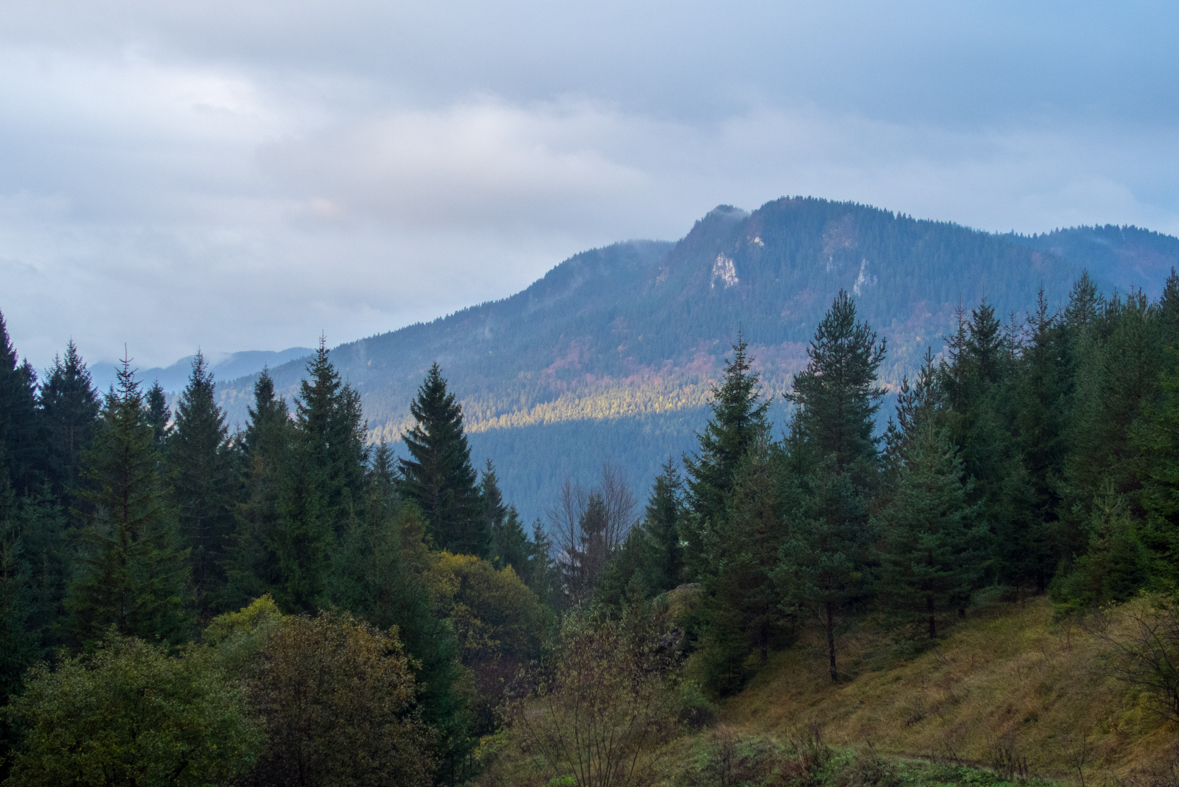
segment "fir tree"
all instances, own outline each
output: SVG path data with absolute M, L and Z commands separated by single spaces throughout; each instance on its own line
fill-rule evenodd
M 68 344 L 64 358 L 56 357 L 40 393 L 40 404 L 46 432 L 49 476 L 54 493 L 60 497 L 76 484 L 83 452 L 90 447 L 100 407 L 99 399 L 86 366 L 78 354 L 76 346 L 72 340 Z
M 275 547 L 282 579 L 278 599 L 288 609 L 310 612 L 319 606 L 327 589 L 332 548 L 362 513 L 366 454 L 358 393 L 348 385 L 342 383 L 330 360 L 325 340 L 321 340 L 317 353 L 308 363 L 308 378 L 302 382 L 296 405 L 294 449 L 280 481 L 278 505 L 281 532 Z
M 236 526 L 227 549 L 227 585 L 222 594 L 222 609 L 238 609 L 266 593 L 277 594 L 282 581 L 278 552 L 281 535 L 280 496 L 288 460 L 293 451 L 294 435 L 286 402 L 275 395 L 273 380 L 265 368 L 255 383 L 255 403 L 248 411 L 249 420 L 240 440 L 243 496 L 234 513 Z
M 236 501 L 236 493 L 234 458 L 228 443 L 228 431 L 223 413 L 216 403 L 214 379 L 199 351 L 193 360 L 190 378 L 177 403 L 174 426 L 167 444 L 167 465 L 172 483 L 172 501 L 177 510 L 180 542 L 189 550 L 193 582 L 198 608 L 205 612 L 211 609 L 213 598 L 224 583 L 224 550 L 233 528 L 233 511 Z
M 7 333 L 7 325 L 0 313 L 0 474 L 5 474 L 18 495 L 35 493 L 43 480 L 41 470 L 45 462 L 44 449 L 39 414 L 36 407 L 36 394 L 37 380 L 35 372 L 27 362 L 21 363 Z
M 475 472 L 471 465 L 470 452 L 463 428 L 462 408 L 449 391 L 436 362 L 431 367 L 411 404 L 411 413 L 417 422 L 404 439 L 411 458 L 399 460 L 403 478 L 401 490 L 404 497 L 415 502 L 425 515 L 430 527 L 430 535 L 436 547 L 457 554 L 471 554 L 481 557 L 488 557 L 491 544 L 486 518 L 482 514 Z
M 68 589 L 67 603 L 73 635 L 82 643 L 94 643 L 112 626 L 118 633 L 148 640 L 180 641 L 187 633 L 185 602 L 187 591 L 187 555 L 177 545 L 175 514 L 166 504 L 156 452 L 142 394 L 126 360 L 118 374 L 118 384 L 107 397 L 93 448 L 84 455 L 82 478 L 87 487 L 81 496 L 93 510 L 79 536 L 75 575 Z
M 719 527 L 726 513 L 728 498 L 733 486 L 735 472 L 748 447 L 768 425 L 766 415 L 770 402 L 760 400 L 759 374 L 753 370 L 743 335 L 739 333 L 732 360 L 727 359 L 721 383 L 712 387 L 711 415 L 703 433 L 698 434 L 699 450 L 683 458 L 687 478 L 688 502 L 693 516 L 682 534 L 688 546 L 688 571 L 698 578 L 707 573 L 710 560 L 704 547 L 708 532 Z
M 479 486 L 480 503 L 487 529 L 490 535 L 490 548 L 491 562 L 499 569 L 511 566 L 518 576 L 526 581 L 531 547 L 515 506 L 505 505 L 498 483 L 498 478 L 492 461 L 488 458 Z
M 145 395 L 147 423 L 153 428 L 153 442 L 156 449 L 162 452 L 169 436 L 172 414 L 168 405 L 166 395 L 159 382 L 155 380 Z
M 1078 545 L 1071 543 L 1067 533 L 1055 523 L 1061 500 L 1059 492 L 1068 447 L 1065 439 L 1067 410 L 1071 400 L 1071 353 L 1067 334 L 1060 320 L 1049 312 L 1043 288 L 1038 291 L 1036 311 L 1028 317 L 1030 340 L 1023 354 L 1016 400 L 1015 432 L 1017 444 L 1027 475 L 1032 508 L 1030 519 L 1043 524 L 1044 529 L 1053 534 L 1053 562 L 1072 554 Z
M 873 437 L 874 419 L 884 392 L 877 385 L 876 372 L 885 355 L 885 346 L 867 324 L 857 321 L 854 301 L 842 290 L 819 326 L 810 345 L 808 367 L 795 377 L 791 399 L 796 405 L 797 430 L 814 462 L 803 491 L 811 504 L 794 509 L 791 532 L 781 552 L 784 559 L 779 582 L 800 600 L 818 606 L 825 620 L 831 679 L 837 680 L 835 617 L 844 607 L 865 595 L 873 534 L 868 515 L 869 496 L 876 485 L 878 465 L 877 439 Z
M 308 364 L 308 377 L 302 381 L 296 405 L 296 424 L 300 438 L 300 450 L 316 475 L 320 490 L 324 495 L 324 515 L 336 533 L 342 532 L 364 492 L 364 468 L 368 458 L 365 443 L 365 429 L 358 392 L 349 385 L 342 382 L 330 359 L 325 340 L 321 338 L 317 353 Z
M 662 473 L 656 477 L 647 506 L 642 529 L 650 545 L 650 562 L 647 569 L 648 581 L 651 589 L 655 594 L 674 589 L 684 580 L 684 559 L 681 531 L 687 514 L 683 497 L 683 483 L 671 458 L 662 466 Z
M 711 686 L 720 694 L 731 693 L 741 687 L 745 658 L 753 651 L 762 663 L 767 659 L 770 646 L 785 619 L 775 578 L 780 553 L 786 538 L 785 513 L 796 502 L 786 486 L 781 449 L 763 433 L 751 444 L 738 468 L 726 516 L 721 527 L 711 533 L 706 547 L 717 563 L 705 583 L 708 594 L 706 606 L 710 645 L 705 654 L 705 671 Z
M 900 455 L 895 491 L 889 506 L 882 513 L 886 549 L 882 557 L 882 582 L 892 608 L 922 621 L 930 639 L 936 639 L 936 618 L 940 612 L 964 609 L 974 585 L 981 574 L 981 539 L 972 522 L 977 509 L 967 503 L 962 464 L 943 429 L 938 428 L 931 408 L 924 411 L 911 427 Z

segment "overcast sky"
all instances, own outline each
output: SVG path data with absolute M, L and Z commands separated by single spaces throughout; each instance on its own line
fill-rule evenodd
M 113 360 L 127 347 L 139 366 L 166 365 L 200 347 L 208 353 L 314 345 L 322 330 L 333 345 L 511 294 L 577 251 L 627 238 L 676 239 L 720 202 L 751 209 L 779 196 L 800 194 L 861 202 L 990 230 L 1032 232 L 1080 224 L 1128 223 L 1179 235 L 1179 10 L 1173 2 L 724 2 L 474 2 L 139 0 L 5 0 L 0 5 L 0 307 L 19 352 L 43 369 L 73 336 L 88 361 Z

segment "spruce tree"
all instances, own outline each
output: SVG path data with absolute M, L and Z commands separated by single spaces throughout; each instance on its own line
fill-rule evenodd
M 683 456 L 688 488 L 688 502 L 692 515 L 681 533 L 688 546 L 687 571 L 696 578 L 706 575 L 710 561 L 704 545 L 709 533 L 720 526 L 727 512 L 728 499 L 733 487 L 735 472 L 748 447 L 768 425 L 766 415 L 770 402 L 761 400 L 758 373 L 751 368 L 752 359 L 747 356 L 748 345 L 739 332 L 732 360 L 726 359 L 722 381 L 712 388 L 711 415 L 703 433 L 698 434 L 699 447 L 696 453 Z
M 775 580 L 786 535 L 786 512 L 797 503 L 783 471 L 784 459 L 781 449 L 763 432 L 749 447 L 736 472 L 727 514 L 719 528 L 709 533 L 706 548 L 716 562 L 704 584 L 707 592 L 705 611 L 709 633 L 703 659 L 707 681 L 718 694 L 729 694 L 741 688 L 747 655 L 756 652 L 761 663 L 767 659 L 769 649 L 787 619 L 782 609 L 782 598 Z
M 321 339 L 317 354 L 307 363 L 308 377 L 302 381 L 296 404 L 293 447 L 280 478 L 277 506 L 280 523 L 274 549 L 281 578 L 276 599 L 286 609 L 308 612 L 320 607 L 329 583 L 332 550 L 363 513 L 365 488 L 364 473 L 367 457 L 359 395 L 351 386 L 343 383 L 330 360 L 325 340 Z
M 248 408 L 248 421 L 241 438 L 242 498 L 235 510 L 235 527 L 227 552 L 227 585 L 224 591 L 221 606 L 226 609 L 239 609 L 264 594 L 279 595 L 282 578 L 278 548 L 282 539 L 280 499 L 289 461 L 294 449 L 294 432 L 286 402 L 275 394 L 274 385 L 268 370 L 264 369 L 255 383 L 253 407 Z
M 642 528 L 650 545 L 649 564 L 646 570 L 651 591 L 657 594 L 676 588 L 684 579 L 684 553 L 681 537 L 681 531 L 687 515 L 684 499 L 683 482 L 671 458 L 662 466 L 662 473 L 656 477 L 648 503 Z
M 364 495 L 364 470 L 368 457 L 365 441 L 365 429 L 358 391 L 342 381 L 330 359 L 325 340 L 321 338 L 317 353 L 308 364 L 308 377 L 302 381 L 296 405 L 296 424 L 300 440 L 300 450 L 316 476 L 320 490 L 323 494 L 324 515 L 335 533 L 341 533 Z
M 375 451 L 372 465 L 366 474 L 363 517 L 350 520 L 332 559 L 332 573 L 327 597 L 331 604 L 358 615 L 381 630 L 395 626 L 408 654 L 418 663 L 415 678 L 423 688 L 418 700 L 423 720 L 438 732 L 437 752 L 445 767 L 453 771 L 467 746 L 462 673 L 458 658 L 458 643 L 451 625 L 436 614 L 420 572 L 424 562 L 423 524 L 415 505 L 398 499 L 393 483 L 392 453 L 384 443 Z
M 106 398 L 93 448 L 84 454 L 82 477 L 86 489 L 80 494 L 92 511 L 78 537 L 75 574 L 67 595 L 71 632 L 83 644 L 96 642 L 113 626 L 120 634 L 151 640 L 180 641 L 187 633 L 186 603 L 188 574 L 187 555 L 177 544 L 175 512 L 168 507 L 160 474 L 160 462 L 153 445 L 153 428 L 148 422 L 143 396 L 126 359 L 118 373 L 118 384 Z
M 158 381 L 154 381 L 145 396 L 147 419 L 153 430 L 153 440 L 155 448 L 159 451 L 163 451 L 170 432 L 170 425 L 172 414 L 167 402 L 166 394 Z
M 167 444 L 167 465 L 172 485 L 172 501 L 177 510 L 181 544 L 189 550 L 192 580 L 198 607 L 203 613 L 209 611 L 224 582 L 224 556 L 227 540 L 233 532 L 233 509 L 236 503 L 235 467 L 224 414 L 216 403 L 214 380 L 206 365 L 202 354 L 198 352 L 193 360 L 190 378 L 177 403 L 174 426 Z
M 486 519 L 481 510 L 475 472 L 471 464 L 469 447 L 463 429 L 462 407 L 449 391 L 438 364 L 434 362 L 410 406 L 416 424 L 404 438 L 410 458 L 399 460 L 402 474 L 401 492 L 405 498 L 417 504 L 429 522 L 429 533 L 436 548 L 454 553 L 488 557 L 492 541 Z
M 886 548 L 882 556 L 882 583 L 891 608 L 914 620 L 920 620 L 932 641 L 937 635 L 936 620 L 939 613 L 964 609 L 974 585 L 980 577 L 982 564 L 982 541 L 974 523 L 977 507 L 968 505 L 961 461 L 943 429 L 938 427 L 932 408 L 926 408 L 911 427 L 901 451 L 892 499 L 881 515 Z
M 1049 313 L 1043 288 L 1037 294 L 1036 311 L 1028 317 L 1030 340 L 1023 354 L 1014 404 L 1016 443 L 1026 469 L 1031 505 L 1030 519 L 1043 524 L 1043 528 L 1052 535 L 1052 554 L 1049 559 L 1054 563 L 1073 553 L 1078 545 L 1070 542 L 1069 536 L 1056 522 L 1061 499 L 1059 492 L 1068 448 L 1066 440 L 1067 410 L 1071 402 L 1072 365 L 1070 344 L 1061 320 Z
M 90 375 L 72 340 L 68 343 L 64 358 L 57 356 L 40 391 L 40 403 L 47 443 L 49 477 L 54 493 L 60 497 L 76 484 L 83 452 L 90 446 L 100 407 L 98 395 L 93 386 Z
M 0 313 L 0 474 L 5 474 L 18 495 L 35 494 L 43 480 L 42 470 L 45 463 L 45 447 L 36 400 L 37 377 L 29 362 L 19 362 L 16 351 L 10 340 L 4 318 Z
M 529 550 L 527 535 L 524 531 L 515 507 L 504 504 L 493 462 L 488 458 L 479 486 L 480 501 L 484 519 L 490 536 L 490 553 L 493 564 L 498 568 L 512 566 L 517 575 L 523 577 L 527 569 Z
M 790 399 L 796 406 L 796 428 L 810 455 L 813 468 L 803 483 L 808 505 L 794 508 L 791 531 L 782 550 L 781 584 L 802 601 L 817 606 L 825 620 L 831 679 L 838 680 L 834 619 L 845 606 L 865 596 L 868 590 L 867 576 L 874 537 L 867 510 L 879 467 L 878 441 L 873 435 L 875 416 L 884 393 L 877 383 L 877 370 L 885 355 L 885 346 L 867 324 L 857 321 L 854 301 L 842 290 L 819 326 L 810 345 L 808 367 L 795 377 Z

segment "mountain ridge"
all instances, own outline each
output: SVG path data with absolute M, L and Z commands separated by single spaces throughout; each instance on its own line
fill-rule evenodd
M 724 204 L 704 215 L 679 242 L 629 241 L 576 254 L 513 296 L 334 348 L 331 356 L 341 373 L 361 394 L 371 440 L 395 442 L 409 422 L 408 405 L 429 364 L 438 361 L 463 406 L 475 460 L 494 458 L 506 491 L 530 517 L 538 514 L 565 472 L 587 484 L 602 461 L 618 461 L 633 483 L 643 488 L 662 461 L 692 447 L 694 430 L 703 427 L 710 388 L 739 329 L 744 333 L 767 394 L 780 395 L 806 361 L 807 341 L 837 291 L 853 292 L 861 315 L 889 342 L 889 356 L 881 371 L 884 384 L 894 389 L 928 348 L 938 353 L 960 307 L 970 310 L 985 296 L 1001 315 L 1022 315 L 1042 286 L 1052 306 L 1060 306 L 1088 257 L 1097 260 L 1103 290 L 1128 289 L 1136 275 L 1146 291 L 1160 289 L 1170 242 L 1155 232 L 1155 245 L 1144 244 L 1140 232 L 1097 235 L 1086 229 L 1012 238 L 944 222 L 921 220 L 870 206 L 794 196 L 767 203 L 751 213 Z M 233 422 L 242 422 L 253 391 L 251 377 L 220 384 L 221 399 Z M 295 395 L 304 365 L 292 362 L 271 369 L 278 393 Z M 779 395 L 773 414 L 780 425 L 786 413 Z M 1110 254 L 1142 264 L 1110 266 Z M 1056 254 L 1056 248 L 1084 257 L 1079 262 Z M 577 423 L 593 424 L 597 433 L 578 427 Z

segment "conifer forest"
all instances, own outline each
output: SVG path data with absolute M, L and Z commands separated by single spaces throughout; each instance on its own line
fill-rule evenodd
M 207 362 L 198 352 L 178 397 L 144 385 L 127 359 L 109 391 L 99 391 L 73 342 L 43 372 L 22 361 L 0 316 L 0 783 L 7 785 L 631 785 L 901 785 L 906 768 L 941 767 L 923 783 L 1086 780 L 1099 765 L 1112 775 L 1133 746 L 1171 746 L 1179 703 L 1179 277 L 1173 270 L 1160 297 L 1106 291 L 1083 273 L 1059 309 L 1040 291 L 1021 292 L 1023 319 L 1011 320 L 984 298 L 958 308 L 943 352 L 929 350 L 898 386 L 885 380 L 892 352 L 846 290 L 826 304 L 784 398 L 767 393 L 739 325 L 688 452 L 670 455 L 650 488 L 638 488 L 611 462 L 588 485 L 566 480 L 539 518 L 525 522 L 491 460 L 477 467 L 464 430 L 463 396 L 436 361 L 420 381 L 400 447 L 374 440 L 357 391 L 341 374 L 322 340 L 292 398 L 265 371 L 256 378 L 243 427 L 232 431 Z M 1100 684 L 1112 716 L 1044 745 L 1071 754 L 1042 767 L 1025 742 L 1046 724 L 1064 684 L 1041 682 L 1036 709 L 1001 710 L 989 732 L 950 724 L 964 691 L 950 686 L 937 701 L 908 697 L 902 720 L 865 722 L 870 744 L 933 728 L 938 745 L 896 743 L 889 752 L 927 763 L 902 765 L 819 723 L 756 727 L 806 705 L 799 694 L 754 704 L 774 686 L 811 686 L 809 697 L 843 697 L 893 668 L 958 659 L 963 636 L 1035 611 L 1077 664 L 1076 684 Z M 1121 785 L 1174 783 L 1120 772 Z

